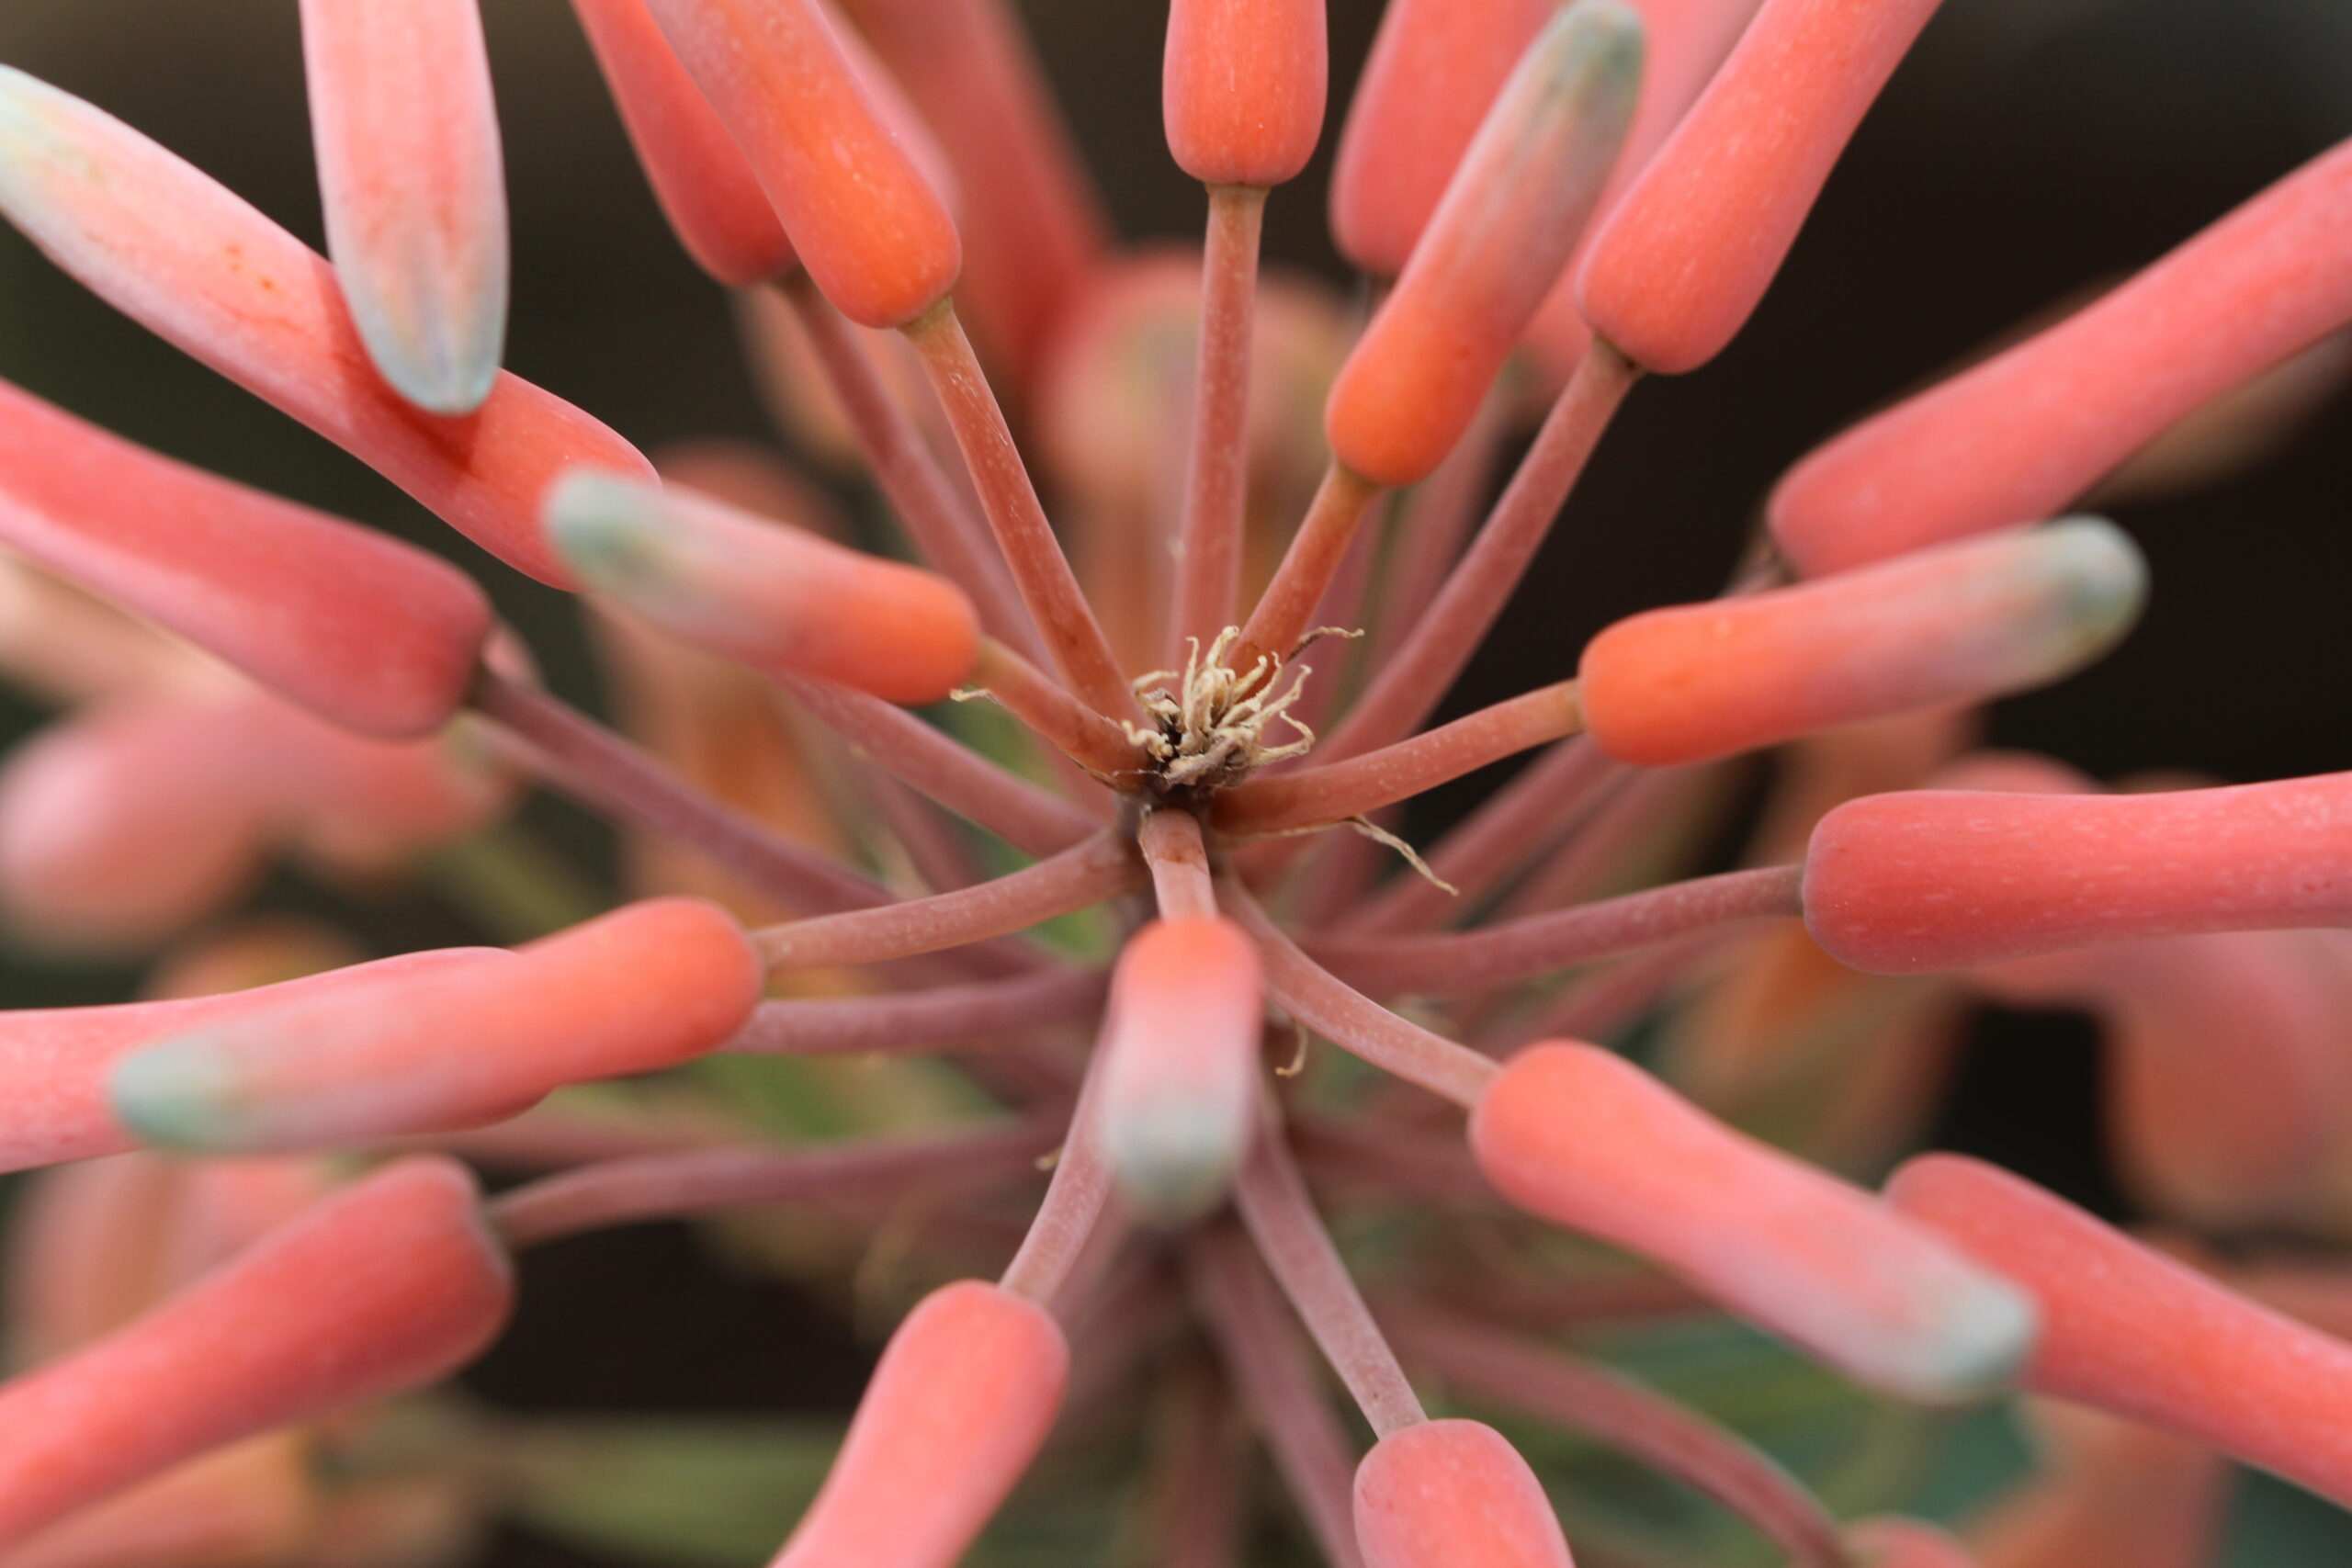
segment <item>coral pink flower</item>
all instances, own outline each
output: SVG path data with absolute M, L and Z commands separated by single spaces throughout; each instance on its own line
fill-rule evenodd
M 794 266 L 797 255 L 750 164 L 694 80 L 675 57 L 644 0 L 574 0 L 574 6 L 651 186 L 672 227 L 695 263 L 722 284 L 743 288 L 772 279 Z
M 1224 1196 L 1255 1126 L 1264 1001 L 1262 970 L 1255 947 L 1228 919 L 1194 918 L 1156 921 L 1129 941 L 1122 953 L 1113 993 L 1100 1106 L 1101 1135 L 1124 1196 L 1144 1214 L 1169 1222 L 1198 1216 Z
M 763 669 L 814 675 L 898 703 L 926 704 L 941 700 L 973 674 L 980 637 L 976 613 L 961 589 L 931 572 L 857 553 L 791 526 L 750 516 L 718 502 L 603 475 L 582 473 L 560 484 L 548 502 L 548 531 L 568 563 L 591 591 L 608 595 L 683 641 Z
M 854 321 L 877 328 L 901 325 L 922 314 L 944 296 L 961 270 L 960 243 L 949 210 L 908 143 L 883 116 L 817 0 L 648 0 L 672 46 L 742 148 L 811 276 L 834 305 Z
M 173 1463 L 228 1441 L 435 1380 L 475 1356 L 503 1325 L 512 1295 L 511 1266 L 483 1224 L 472 1178 L 451 1161 L 419 1158 L 390 1167 L 323 1202 L 184 1292 L 87 1348 L 0 1387 L 0 1544 L 17 1544 L 41 1527 Z
M 2106 651 L 2135 620 L 2145 592 L 2146 567 L 2129 539 L 2102 520 L 2084 519 L 1911 558 L 1849 579 L 1644 613 L 1606 628 L 1586 648 L 1578 674 L 1586 725 L 1598 745 L 1623 760 L 1654 767 L 1700 761 L 1894 713 L 1984 699 L 2054 681 Z
M 1770 501 L 1770 522 L 1780 547 L 1807 574 L 1838 571 L 1929 544 L 2050 515 L 2175 422 L 2352 319 L 2352 142 L 2324 154 L 2098 300 L 1999 355 L 1869 421 L 1809 457 L 1784 479 Z
M 636 904 L 535 944 L 502 961 L 451 965 L 430 979 L 412 976 L 392 1010 L 333 992 L 296 995 L 164 1033 L 115 1066 L 108 1092 L 121 1122 L 153 1144 L 220 1152 L 301 1148 L 484 1124 L 519 1112 L 561 1084 L 650 1071 L 710 1052 L 746 1021 L 762 990 L 762 967 L 740 927 L 712 905 L 668 898 Z
M 2352 1348 L 2246 1301 L 2184 1266 L 2124 1236 L 2063 1201 L 2008 1173 L 1962 1156 L 1935 1155 L 1911 1160 L 1888 1184 L 1893 1210 L 1947 1235 L 1973 1256 L 2017 1280 L 2041 1308 L 2042 1332 L 2023 1376 L 2027 1387 L 2131 1417 L 2209 1444 L 2344 1503 L 2352 1502 L 2352 1429 L 2342 1417 L 2352 1403 Z
M 1178 164 L 1194 178 L 1211 186 L 1274 186 L 1296 177 L 1313 153 L 1324 118 L 1328 77 L 1328 54 L 1323 0 L 1172 0 L 1164 62 L 1162 104 L 1168 142 Z
M 878 1365 L 826 1483 L 775 1564 L 775 1568 L 951 1568 L 1029 1464 L 1053 1424 L 1068 1377 L 1069 1352 L 1061 1330 L 1041 1306 L 995 1286 L 967 1280 L 932 1293 L 899 1326 Z
M 2034 1312 L 2025 1297 L 1918 1226 L 1894 1222 L 1860 1191 L 1710 1120 L 1629 1063 L 1590 1046 L 1549 1043 L 1521 1053 L 1485 1092 L 1472 1116 L 1471 1143 L 1481 1168 L 1507 1199 L 1533 1213 L 1656 1258 L 1731 1308 L 1867 1382 L 1923 1399 L 1964 1397 L 2003 1383 L 2032 1344 Z
M 1642 51 L 1639 17 L 1614 0 L 1583 0 L 1557 16 L 1533 40 L 1465 152 L 1403 275 L 1347 362 L 1332 392 L 1326 422 L 1335 458 L 1356 473 L 1381 485 L 1402 486 L 1427 478 L 1459 438 L 1566 258 L 1600 192 L 1638 96 Z
M 0 66 L 0 210 L 61 266 L 127 315 L 366 461 L 446 520 L 519 570 L 562 586 L 566 578 L 538 535 L 538 507 L 548 486 L 567 468 L 581 465 L 646 476 L 650 468 L 631 446 L 582 412 L 503 371 L 486 403 L 462 420 L 423 414 L 385 383 L 368 356 L 329 263 L 241 199 L 119 121 L 21 73 Z
M 96 429 L 0 382 L 0 539 L 35 560 L 187 638 L 321 716 L 368 733 L 398 739 L 426 735 L 446 724 L 464 697 L 491 624 L 487 599 L 469 579 L 445 562 L 379 535 L 176 464 Z
M 1896 1517 L 1862 1520 L 1848 1531 L 1847 1539 L 1858 1568 L 1977 1568 L 1976 1561 L 1962 1542 L 1941 1529 L 1919 1521 Z
M 1366 1568 L 1425 1568 L 1441 1563 L 1455 1568 L 1573 1568 L 1569 1551 L 1548 1497 L 1523 1458 L 1495 1430 L 1478 1422 L 1454 1419 L 1424 1422 L 1392 1432 L 1368 1452 L 1357 1471 L 1353 1487 L 1354 1525 Z
M 1804 904 L 1808 928 L 1827 951 L 1853 967 L 1885 974 L 1959 968 L 2110 941 L 2209 931 L 2352 923 L 2352 773 L 2266 784 L 2131 795 L 2057 795 L 1932 790 L 1865 797 L 1833 811 L 1815 831 L 1805 863 Z
M 463 416 L 480 408 L 495 385 L 507 317 L 509 254 L 502 149 L 478 0 L 404 0 L 393 6 L 368 0 L 302 0 L 300 8 L 311 121 L 330 254 L 353 318 L 374 362 L 401 394 L 429 412 Z
M 1711 360 L 1738 331 L 1766 292 L 1836 160 L 1940 0 L 1767 0 L 1723 69 L 1600 230 L 1584 264 L 1578 288 L 1584 313 L 1593 330 L 1640 366 L 1662 373 L 1685 373 Z

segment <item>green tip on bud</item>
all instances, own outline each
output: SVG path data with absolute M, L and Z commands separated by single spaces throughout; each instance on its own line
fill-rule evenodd
M 209 1153 L 239 1152 L 246 1146 L 238 1076 L 214 1034 L 200 1032 L 166 1040 L 123 1058 L 108 1079 L 108 1098 L 117 1119 L 144 1144 L 164 1149 Z

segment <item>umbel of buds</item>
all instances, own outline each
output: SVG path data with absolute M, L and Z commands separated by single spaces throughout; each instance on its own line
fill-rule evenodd
M 511 569 L 580 597 L 616 728 L 558 699 L 481 589 L 436 554 L 150 453 L 0 383 L 0 673 L 67 712 L 0 766 L 0 917 L 23 942 L 155 961 L 139 1000 L 0 1013 L 0 1170 L 28 1173 L 1 1273 L 0 1568 L 453 1568 L 493 1522 L 517 1518 L 659 1559 L 905 1568 L 1001 1561 L 1466 1568 L 1723 1562 L 1727 1520 L 1803 1568 L 2211 1563 L 2233 1460 L 2352 1507 L 2351 1032 L 2352 777 L 2099 784 L 2050 759 L 1973 750 L 1977 708 L 2073 674 L 2131 633 L 2151 575 L 2126 526 L 2070 511 L 2113 468 L 2352 324 L 2352 147 L 2324 154 L 2086 308 L 1794 461 L 1723 594 L 1628 616 L 1526 676 L 1512 698 L 1433 723 L 1643 376 L 1701 370 L 1766 296 L 1843 149 L 1938 8 L 1934 0 L 1394 0 L 1337 139 L 1333 235 L 1372 286 L 1360 322 L 1329 283 L 1261 275 L 1264 219 L 1321 145 L 1332 69 L 1321 0 L 1174 0 L 1160 103 L 1169 152 L 1206 205 L 1198 257 L 1120 249 L 1005 0 L 574 0 L 620 122 L 685 254 L 728 290 L 786 437 L 814 461 L 857 460 L 911 559 L 871 548 L 823 488 L 762 449 L 719 443 L 647 457 L 588 413 L 503 369 L 511 248 L 492 63 L 476 0 L 301 0 L 303 54 L 327 255 L 103 109 L 0 64 L 0 216 L 108 304 L 380 472 Z M 719 1483 L 708 1431 L 513 1416 L 435 1390 L 502 1332 L 530 1247 L 651 1221 L 687 1221 L 888 1336 L 854 1416 L 794 1427 L 805 1487 L 749 1433 L 758 1499 Z M 2109 1129 L 2147 1237 L 1974 1159 L 1916 1150 L 1962 1018 L 1978 996 L 2083 1009 L 2113 1062 Z M 2034 1474 L 1957 1535 L 1813 1460 L 1784 1466 L 1764 1405 L 1901 1449 L 1951 1408 L 2024 1400 L 2047 1450 Z M 371 956 L 338 930 L 236 914 L 280 857 L 351 899 L 408 885 L 459 900 L 499 942 Z M 528 784 L 564 795 L 619 829 L 626 892 L 609 902 L 509 815 Z M 1633 1546 L 1559 1431 L 1674 1480 L 1703 1508 Z M 1427 843 L 1408 802 L 1512 758 L 1515 777 Z M 1746 847 L 1706 844 L 1775 752 Z

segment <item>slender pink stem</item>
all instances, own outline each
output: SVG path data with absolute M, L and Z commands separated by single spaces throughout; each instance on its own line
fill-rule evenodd
M 1382 491 L 1380 487 L 1335 464 L 1326 473 L 1309 510 L 1276 572 L 1248 619 L 1233 659 L 1234 668 L 1244 669 L 1267 653 L 1287 657 L 1310 628 L 1313 615 L 1344 561 L 1360 525 Z
M 1398 1342 L 1409 1358 L 1473 1398 L 1548 1421 L 1646 1462 L 1713 1499 L 1746 1519 L 1801 1568 L 1848 1568 L 1849 1561 L 1835 1520 L 1800 1482 L 1739 1437 L 1684 1405 L 1602 1367 L 1493 1329 L 1476 1319 L 1423 1306 L 1391 1313 Z
M 1474 1106 L 1498 1069 L 1490 1059 L 1388 1011 L 1340 980 L 1299 950 L 1241 887 L 1228 881 L 1221 884 L 1224 909 L 1257 941 L 1265 962 L 1269 995 L 1303 1025 L 1376 1066 L 1465 1107 Z
M 1224 1382 L 1205 1367 L 1186 1369 L 1173 1380 L 1177 1406 L 1157 1465 L 1151 1520 L 1157 1547 L 1149 1558 L 1155 1568 L 1229 1568 L 1241 1560 L 1245 1471 L 1240 1433 Z
M 765 928 L 753 933 L 754 945 L 772 968 L 807 969 L 874 963 L 947 949 L 1015 932 L 1093 905 L 1139 886 L 1145 875 L 1131 842 L 1107 830 L 1035 864 L 976 886 L 876 908 L 856 910 Z
M 1319 1218 L 1295 1167 L 1269 1118 L 1237 1179 L 1235 1201 L 1255 1245 L 1331 1366 L 1381 1438 L 1428 1417 Z
M 1098 1038 L 1044 1199 L 1000 1283 L 1005 1290 L 1054 1306 L 1087 1252 L 1109 1197 L 1113 1177 L 1101 1145 L 1096 1110 L 1105 1053 Z
M 1217 828 L 1235 834 L 1270 834 L 1344 820 L 1406 799 L 1517 752 L 1573 734 L 1582 723 L 1575 682 L 1566 682 L 1527 693 L 1397 744 L 1331 764 L 1252 780 L 1221 796 L 1214 817 Z
M 1313 1118 L 1293 1117 L 1288 1129 L 1295 1157 L 1317 1174 L 1318 1182 L 1409 1196 L 1423 1202 L 1494 1208 L 1497 1196 L 1457 1132 L 1441 1134 L 1389 1118 L 1329 1115 Z
M 983 878 L 971 846 L 937 804 L 887 773 L 869 773 L 867 779 L 872 805 L 877 820 L 904 854 L 908 863 L 923 886 L 935 893 L 970 886 Z
M 1538 1041 L 1562 1038 L 1602 1040 L 1652 1008 L 1677 982 L 1689 978 L 1703 956 L 1732 934 L 1731 927 L 1697 931 L 1650 951 L 1629 955 L 1565 987 L 1530 1015 L 1512 1022 L 1494 1035 L 1494 1044 L 1514 1049 Z
M 1629 862 L 1658 854 L 1658 846 L 1676 842 L 1678 818 L 1708 784 L 1708 772 L 1702 767 L 1635 771 L 1598 809 L 1581 819 L 1550 854 L 1504 897 L 1490 919 L 1510 919 L 1589 901 L 1627 874 Z
M 890 775 L 1027 853 L 1045 856 L 1071 846 L 1101 825 L 1084 808 L 1055 796 L 1015 775 L 899 706 L 844 687 L 803 677 L 784 677 L 782 683 L 794 698 L 860 754 Z
M 1161 916 L 1167 919 L 1214 919 L 1218 911 L 1204 840 L 1197 818 L 1181 809 L 1154 809 L 1146 816 L 1138 836 L 1139 846 L 1150 869 Z
M 1331 1568 L 1363 1568 L 1352 1523 L 1353 1449 L 1326 1398 L 1294 1323 L 1246 1239 L 1235 1230 L 1220 1226 L 1198 1235 L 1186 1250 L 1187 1277 L 1193 1295 L 1227 1368 L 1231 1382 L 1271 1448 L 1273 1457 Z
M 475 690 L 472 705 L 492 723 L 525 743 L 521 750 L 548 783 L 602 813 L 700 849 L 718 863 L 792 906 L 820 911 L 870 908 L 894 902 L 888 890 L 814 850 L 784 838 L 756 820 L 700 793 L 629 742 L 544 692 L 485 670 Z
M 1148 769 L 1141 750 L 1114 722 L 1072 695 L 1042 671 L 1003 643 L 987 637 L 970 680 L 1047 742 L 1101 781 L 1128 792 L 1136 788 Z
M 971 595 L 989 631 L 1034 651 L 1041 647 L 1035 628 L 982 522 L 938 463 L 912 421 L 891 395 L 866 349 L 803 269 L 796 268 L 775 286 L 796 313 L 877 485 L 922 556 Z
M 1239 581 L 1248 478 L 1248 413 L 1256 280 L 1266 190 L 1256 186 L 1211 187 L 1203 283 L 1202 322 L 1190 460 L 1181 535 L 1180 569 L 1171 635 L 1178 655 L 1189 635 L 1205 646 L 1231 621 Z
M 1512 480 L 1431 605 L 1325 745 L 1326 758 L 1345 759 L 1393 742 L 1423 722 L 1453 683 L 1516 589 L 1597 444 L 1640 373 L 1606 344 L 1597 343 L 1553 408 Z
M 1105 715 L 1123 715 L 1136 708 L 1133 694 L 1051 528 L 999 404 L 950 302 L 944 300 L 900 330 L 918 353 L 950 422 L 1004 559 L 1057 666 L 1078 698 Z
M 1416 487 L 1383 575 L 1383 589 L 1370 621 L 1370 662 L 1378 662 L 1419 622 L 1459 555 L 1491 487 L 1506 422 L 1506 393 L 1499 387 L 1491 390 L 1463 438 L 1430 478 Z
M 1635 951 L 1695 931 L 1750 919 L 1801 916 L 1802 866 L 1781 865 L 1731 872 L 1468 931 L 1399 937 L 1333 936 L 1311 942 L 1311 953 L 1342 981 L 1351 980 L 1389 995 L 1462 996 Z
M 646 1156 L 678 1153 L 741 1144 L 752 1131 L 737 1118 L 701 1111 L 632 1107 L 625 1111 L 587 1112 L 560 1102 L 544 1102 L 517 1117 L 488 1126 L 451 1133 L 389 1140 L 371 1148 L 383 1151 L 429 1149 L 451 1153 L 482 1166 L 522 1171 L 556 1170 Z
M 748 1024 L 721 1048 L 730 1054 L 794 1055 L 894 1055 L 1011 1046 L 1030 1043 L 1054 1029 L 1086 1021 L 1097 1015 L 1108 981 L 1103 970 L 1053 968 L 1001 980 L 862 997 L 783 999 L 760 1003 Z
M 852 1196 L 863 1201 L 943 1188 L 960 1192 L 1033 1171 L 1037 1156 L 1053 1145 L 1051 1128 L 1026 1124 L 975 1134 L 854 1143 L 811 1148 L 737 1147 L 659 1155 L 593 1164 L 517 1188 L 492 1202 L 491 1218 L 510 1247 L 524 1247 L 592 1231 L 765 1203 Z
M 1340 924 L 1343 931 L 1370 934 L 1417 931 L 1474 908 L 1483 894 L 1599 809 L 1627 772 L 1589 741 L 1578 738 L 1559 742 L 1529 765 L 1436 843 L 1426 858 L 1438 879 L 1458 889 L 1458 897 L 1424 876 L 1399 874 Z

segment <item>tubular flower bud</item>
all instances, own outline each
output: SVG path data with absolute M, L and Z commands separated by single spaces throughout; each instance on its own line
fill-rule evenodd
M 42 1529 L 22 1548 L 0 1555 L 0 1568 L 236 1568 L 301 1561 L 316 1527 L 321 1499 L 311 1468 L 311 1448 L 300 1432 L 278 1432 L 257 1437 L 192 1459 Z
M 1328 404 L 1326 424 L 1334 457 L 1356 473 L 1383 485 L 1404 486 L 1428 477 L 1457 442 L 1573 247 L 1614 162 L 1639 91 L 1643 51 L 1640 17 L 1616 0 L 1579 0 L 1545 26 L 1509 80 L 1471 144 L 1395 288 L 1344 366 Z
M 1782 551 L 1808 575 L 1837 571 L 1949 539 L 2045 516 L 2074 500 L 2138 448 L 2199 408 L 2352 320 L 2352 142 L 2330 151 L 2060 324 L 1860 425 L 1806 458 L 1783 479 L 1770 502 L 1770 525 Z
M 1768 0 L 1707 90 L 1600 230 L 1581 271 L 1577 288 L 1585 317 L 1595 332 L 1647 370 L 1678 375 L 1703 365 L 1728 344 L 1763 297 L 1848 140 L 1939 4 L 1939 0 Z
M 1834 726 L 2018 691 L 2057 680 L 2111 648 L 2135 619 L 2145 594 L 2146 565 L 2129 539 L 2105 521 L 2078 518 L 2029 533 L 1955 546 L 1830 581 L 1648 612 L 1606 628 L 1586 648 L 1579 673 L 1587 727 L 1599 745 L 1623 761 L 1654 767 L 1701 761 L 1772 744 Z
M 121 1122 L 149 1142 L 184 1149 L 243 1152 L 314 1147 L 480 1125 L 517 1113 L 567 1083 L 648 1072 L 708 1053 L 741 1026 L 762 992 L 762 969 L 740 927 L 712 906 L 684 898 L 644 901 L 527 947 L 502 962 L 459 965 L 407 982 L 395 1007 L 323 991 L 172 1031 L 115 1066 L 108 1090 Z
M 1365 1568 L 1427 1568 L 1440 1563 L 1466 1568 L 1573 1568 L 1569 1550 L 1548 1497 L 1524 1460 L 1498 1433 L 1480 1422 L 1446 1418 L 1408 1426 L 1385 1438 L 1363 1459 L 1353 1483 L 1353 1517 Z
M 431 413 L 463 416 L 481 407 L 495 384 L 505 333 L 509 289 L 509 247 L 502 149 L 478 0 L 302 0 L 300 11 L 311 120 L 328 243 L 345 300 L 376 367 L 402 396 Z
M 895 328 L 920 316 L 946 295 L 961 269 L 960 242 L 948 209 L 908 143 L 886 118 L 815 0 L 648 0 L 664 34 L 747 157 L 815 282 L 843 315 L 868 327 Z
M 1068 1379 L 1069 1352 L 1061 1329 L 1041 1306 L 990 1284 L 967 1280 L 933 1292 L 900 1325 L 882 1357 L 829 1477 L 773 1568 L 952 1568 L 1026 1469 L 1053 1425 Z
M 509 964 L 512 956 L 497 949 L 452 949 L 405 955 L 251 991 L 211 997 L 101 1007 L 0 1011 L 0 1170 L 19 1170 L 127 1151 L 139 1141 L 116 1119 L 107 1100 L 107 1079 L 119 1060 L 161 1038 L 273 1010 L 288 1002 L 339 997 L 361 1010 L 397 1010 L 410 983 L 469 966 Z
M 432 1382 L 472 1359 L 502 1327 L 512 1302 L 512 1267 L 483 1224 L 473 1179 L 456 1163 L 437 1158 L 402 1161 L 330 1198 L 179 1295 L 98 1342 L 0 1388 L 0 1544 L 15 1544 L 54 1519 L 191 1456 L 250 1435 Z
M 108 115 L 18 72 L 0 66 L 0 211 L 65 270 L 124 313 L 374 467 L 424 504 L 518 570 L 560 587 L 568 582 L 538 533 L 538 508 L 547 486 L 566 468 L 582 465 L 650 476 L 650 465 L 618 435 L 564 401 L 503 371 L 484 406 L 461 420 L 424 415 L 388 386 L 368 359 L 329 263 L 234 195 Z
M 1471 1147 L 1487 1177 L 1510 1201 L 1534 1214 L 1654 1258 L 1728 1307 L 1866 1383 L 1924 1401 L 1967 1397 L 2004 1383 L 2030 1348 L 2035 1325 L 2031 1303 L 2000 1279 L 1975 1267 L 1931 1234 L 1893 1218 L 1857 1190 L 1712 1121 L 1624 1060 L 1590 1046 L 1555 1043 L 1528 1048 L 1506 1066 L 1472 1112 Z
M 1385 11 L 1339 141 L 1331 179 L 1330 220 L 1338 248 L 1358 269 L 1393 277 L 1403 270 L 1489 107 L 1529 45 L 1559 6 L 1559 0 L 1498 0 L 1466 6 L 1453 0 L 1392 0 Z
M 1883 974 L 1958 969 L 2107 942 L 2224 931 L 2352 924 L 2352 773 L 2249 785 L 2127 795 L 2040 795 L 1932 790 L 1863 797 L 1830 812 L 1813 834 L 1805 863 L 1804 897 L 1807 927 L 1823 947 L 1849 966 Z
M 1896 1212 L 1947 1235 L 1970 1253 L 2018 1280 L 2039 1302 L 2044 1328 L 2023 1379 L 2031 1389 L 2121 1415 L 2199 1440 L 2344 1504 L 2352 1503 L 2352 1430 L 2343 1415 L 2352 1404 L 2352 1347 L 2257 1306 L 2018 1178 L 1963 1156 L 1930 1155 L 1909 1161 L 1888 1183 L 1888 1200 Z
M 383 536 L 176 464 L 91 426 L 0 382 L 0 539 L 43 566 L 186 637 L 277 692 L 335 723 L 373 735 L 407 739 L 438 730 L 457 710 L 471 680 L 492 618 L 486 596 L 454 566 Z
M 1918 1520 L 1887 1517 L 1860 1521 L 1846 1531 L 1846 1540 L 1858 1568 L 1976 1568 L 1976 1560 L 1963 1544 L 1944 1530 Z
M 1174 160 L 1193 177 L 1211 186 L 1272 187 L 1295 178 L 1313 153 L 1325 113 L 1328 82 L 1328 52 L 1324 0 L 1171 0 L 1161 88 L 1165 130 Z
M 1227 1189 L 1255 1124 L 1259 1049 L 1263 1022 L 1263 973 L 1254 945 L 1235 924 L 1221 919 L 1177 919 L 1155 922 L 1130 939 L 1121 956 L 1113 998 L 1100 1111 L 1101 1136 L 1122 1192 L 1137 1212 L 1166 1224 L 1193 1217 L 1218 1202 Z
M 796 265 L 796 254 L 753 170 L 726 127 L 670 47 L 644 0 L 573 0 L 574 6 L 658 202 L 684 246 L 704 271 L 729 288 L 748 288 L 777 276 Z
M 970 675 L 979 649 L 977 615 L 962 590 L 930 572 L 854 551 L 795 528 L 744 513 L 714 500 L 601 475 L 581 474 L 560 484 L 548 504 L 548 534 L 585 585 L 689 644 L 762 668 L 818 676 L 901 704 L 940 701 Z

